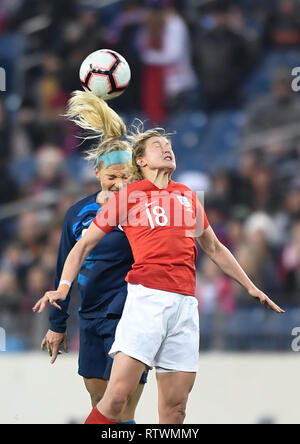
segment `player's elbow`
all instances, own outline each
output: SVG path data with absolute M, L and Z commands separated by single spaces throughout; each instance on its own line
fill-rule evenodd
M 85 238 L 81 238 L 75 245 L 69 254 L 70 259 L 73 263 L 77 263 L 78 262 L 79 264 L 83 263 L 85 259 L 88 255 L 90 249 L 88 243 L 83 239 Z
M 208 243 L 206 245 L 204 250 L 207 255 L 212 259 L 215 259 L 218 255 L 221 250 L 222 250 L 223 246 L 223 244 L 215 237 Z
M 213 260 L 220 254 L 225 247 L 224 246 L 218 239 L 213 230 L 210 226 L 209 227 L 205 229 L 201 236 L 197 238 L 198 241 L 203 251 Z

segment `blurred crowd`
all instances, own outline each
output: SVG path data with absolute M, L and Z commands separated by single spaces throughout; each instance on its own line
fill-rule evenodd
M 69 206 L 80 198 L 97 190 L 99 185 L 82 156 L 88 144 L 79 142 L 77 129 L 63 118 L 66 103 L 72 91 L 81 88 L 78 75 L 80 63 L 90 52 L 103 48 L 111 48 L 121 53 L 129 62 L 132 72 L 131 84 L 123 95 L 109 104 L 129 122 L 138 116 L 149 125 L 161 125 L 179 133 L 174 139 L 174 150 L 179 161 L 175 179 L 182 181 L 195 190 L 205 190 L 205 205 L 210 223 L 223 243 L 231 250 L 255 284 L 283 307 L 300 309 L 300 97 L 293 87 L 292 67 L 300 66 L 300 2 L 296 0 L 135 0 L 112 1 L 90 0 L 1 0 L 0 5 L 0 66 L 6 70 L 5 90 L 0 93 L 0 326 L 6 329 L 11 349 L 36 348 L 48 326 L 46 315 L 33 315 L 30 308 L 45 290 L 52 289 L 58 248 L 63 218 Z M 238 285 L 223 275 L 214 264 L 199 251 L 197 296 L 203 322 L 217 319 L 217 327 L 229 321 L 234 313 L 254 310 L 255 304 Z M 226 146 L 216 140 L 216 123 L 234 116 L 239 115 L 239 124 Z M 69 332 L 73 348 L 77 347 L 77 317 L 78 295 L 75 289 L 70 312 Z M 193 131 L 180 138 L 180 123 L 195 123 Z M 208 136 L 202 139 L 201 124 Z M 194 136 L 198 142 L 191 150 Z

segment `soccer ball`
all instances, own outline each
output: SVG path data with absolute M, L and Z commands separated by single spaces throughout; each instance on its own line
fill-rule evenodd
M 122 94 L 128 85 L 131 77 L 130 67 L 124 57 L 112 50 L 108 49 L 101 49 L 89 54 L 82 63 L 80 68 L 79 75 L 83 89 L 91 92 L 102 99 L 107 100 L 115 98 Z

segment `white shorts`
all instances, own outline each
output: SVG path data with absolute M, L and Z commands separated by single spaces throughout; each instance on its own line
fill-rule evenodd
M 115 340 L 108 355 L 112 357 L 117 353 L 121 352 L 142 362 L 151 367 L 156 367 L 157 371 L 172 371 L 197 372 L 199 355 L 199 325 L 198 302 L 195 297 L 171 292 L 148 288 L 142 285 L 128 284 L 128 293 L 123 313 L 116 330 Z

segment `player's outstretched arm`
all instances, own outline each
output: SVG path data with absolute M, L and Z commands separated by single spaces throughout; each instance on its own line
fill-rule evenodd
M 106 234 L 104 231 L 97 227 L 95 223 L 91 223 L 85 234 L 73 247 L 66 259 L 62 273 L 60 283 L 56 291 L 48 291 L 34 306 L 32 310 L 39 313 L 42 312 L 49 303 L 59 309 L 61 309 L 57 302 L 65 300 L 68 294 L 71 285 L 79 272 L 84 261 L 93 248 L 97 245 Z M 67 284 L 62 282 L 64 281 L 69 283 Z
M 246 289 L 249 295 L 259 300 L 261 304 L 263 304 L 278 313 L 284 313 L 284 311 L 277 305 L 264 293 L 255 286 L 229 250 L 218 240 L 212 228 L 210 226 L 204 230 L 201 236 L 197 237 L 197 240 L 203 250 L 221 270 L 240 284 Z

